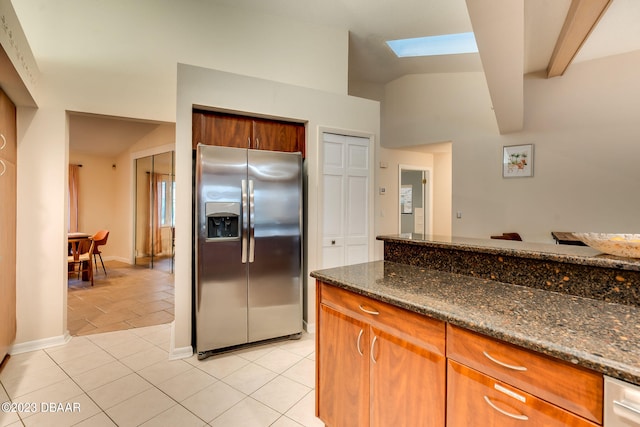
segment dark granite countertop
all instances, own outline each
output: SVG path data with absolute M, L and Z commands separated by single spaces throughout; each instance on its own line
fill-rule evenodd
M 597 371 L 609 376 L 640 385 L 640 308 L 516 285 L 386 261 L 378 261 L 323 270 L 311 272 L 311 276 L 330 284 L 495 338 Z
M 564 245 L 545 243 L 536 243 L 520 241 L 458 237 L 452 237 L 432 235 L 424 235 L 412 233 L 396 235 L 378 236 L 377 240 L 407 244 L 426 246 L 437 248 L 445 247 L 466 251 L 513 256 L 524 258 L 554 261 L 579 265 L 612 268 L 635 271 L 640 271 L 640 259 L 619 257 L 605 254 L 587 246 Z

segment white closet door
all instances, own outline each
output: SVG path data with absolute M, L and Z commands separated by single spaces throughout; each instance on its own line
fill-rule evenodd
M 369 138 L 323 133 L 323 257 L 323 268 L 359 263 L 368 261 L 369 247 L 369 219 L 370 189 Z

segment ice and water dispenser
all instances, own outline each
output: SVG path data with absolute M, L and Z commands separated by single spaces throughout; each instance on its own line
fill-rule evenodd
M 212 239 L 236 239 L 240 237 L 240 202 L 205 202 L 206 230 L 207 240 Z

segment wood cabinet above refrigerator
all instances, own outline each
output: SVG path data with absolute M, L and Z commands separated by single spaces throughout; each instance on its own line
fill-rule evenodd
M 305 153 L 305 124 L 265 119 L 200 110 L 193 110 L 192 134 L 193 138 L 191 142 L 194 150 L 199 142 L 206 145 L 212 145 L 289 152 L 301 152 L 304 159 Z

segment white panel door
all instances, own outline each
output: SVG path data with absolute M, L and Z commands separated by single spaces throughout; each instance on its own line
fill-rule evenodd
M 327 268 L 369 261 L 369 225 L 370 183 L 369 138 L 323 133 L 323 212 L 322 267 Z

